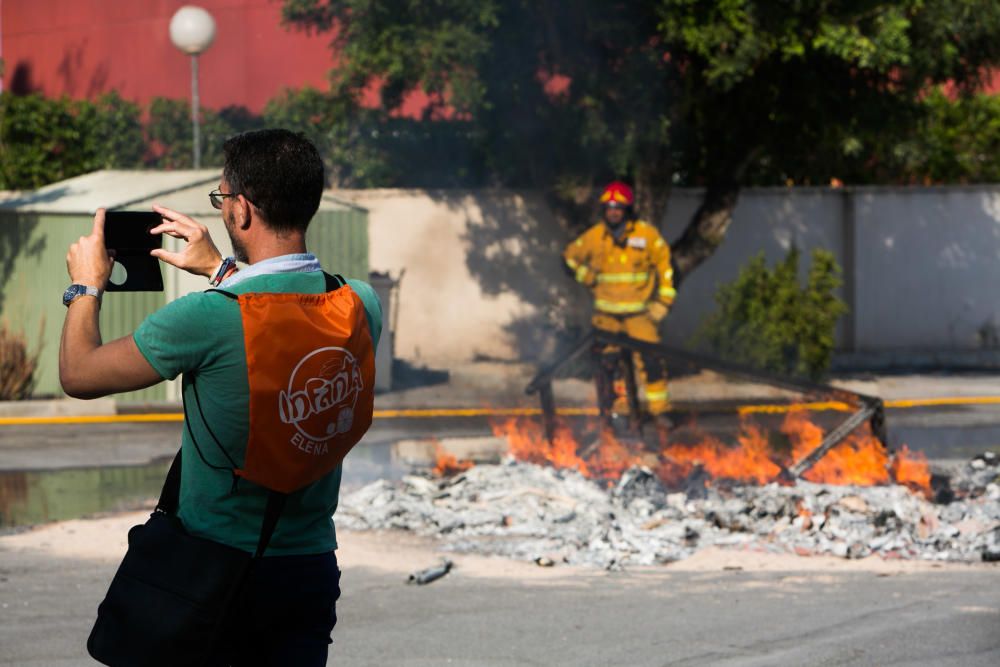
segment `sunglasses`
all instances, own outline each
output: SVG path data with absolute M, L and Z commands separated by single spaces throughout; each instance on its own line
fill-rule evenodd
M 217 189 L 209 193 L 210 204 L 217 210 L 222 210 L 223 199 L 229 197 L 236 197 L 243 193 L 223 193 Z

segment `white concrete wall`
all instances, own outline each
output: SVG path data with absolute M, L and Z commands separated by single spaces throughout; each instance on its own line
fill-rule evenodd
M 936 350 L 978 350 L 980 327 L 1000 327 L 1000 187 L 919 189 L 914 191 L 873 190 L 856 196 L 857 238 L 857 283 L 860 291 L 857 318 L 857 348 L 862 351 L 905 349 Z
M 731 281 L 749 258 L 762 250 L 771 263 L 783 257 L 793 243 L 802 249 L 806 265 L 810 249 L 820 247 L 833 251 L 846 271 L 853 269 L 854 288 L 843 295 L 856 306 L 852 318 L 843 318 L 837 342 L 860 352 L 963 351 L 980 349 L 979 328 L 1000 323 L 1000 229 L 1000 186 L 947 188 L 747 189 L 742 192 L 730 231 L 718 252 L 685 281 L 666 327 L 668 340 L 687 343 L 705 316 L 714 309 L 713 294 L 720 283 Z M 578 325 L 586 321 L 585 293 L 563 273 L 558 254 L 572 233 L 558 224 L 538 194 L 500 191 L 421 191 L 373 190 L 340 192 L 370 210 L 370 264 L 373 270 L 405 273 L 400 290 L 396 352 L 398 357 L 434 365 L 460 363 L 478 357 L 513 359 L 545 355 L 560 319 L 570 318 Z M 662 226 L 667 240 L 675 240 L 700 202 L 700 191 L 675 190 Z

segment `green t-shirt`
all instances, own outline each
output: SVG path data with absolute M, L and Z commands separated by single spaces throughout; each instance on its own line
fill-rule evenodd
M 192 293 L 176 300 L 149 316 L 133 334 L 139 350 L 162 377 L 172 379 L 183 373 L 182 390 L 188 413 L 182 438 L 182 467 L 179 516 L 188 532 L 252 552 L 257 546 L 267 495 L 266 489 L 240 478 L 235 489 L 229 461 L 209 433 L 205 422 L 238 466 L 242 467 L 249 428 L 249 385 L 240 308 L 237 302 L 215 292 Z M 268 556 L 317 554 L 336 549 L 336 538 L 332 515 L 337 507 L 341 473 L 340 467 L 304 489 L 289 496 L 267 551 Z M 267 292 L 320 294 L 326 290 L 322 271 L 302 273 L 274 273 L 250 277 L 225 290 L 231 293 Z M 381 304 L 371 286 L 361 281 L 347 280 L 364 304 L 373 343 L 376 347 L 382 328 Z M 204 421 L 194 397 L 194 379 Z M 191 438 L 193 431 L 200 454 Z

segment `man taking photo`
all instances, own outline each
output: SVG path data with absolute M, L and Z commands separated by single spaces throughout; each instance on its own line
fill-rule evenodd
M 152 251 L 163 262 L 209 279 L 220 289 L 186 295 L 150 315 L 132 335 L 103 344 L 99 328 L 101 297 L 114 263 L 103 242 L 104 210 L 96 212 L 92 234 L 72 245 L 66 259 L 72 286 L 64 300 L 68 308 L 60 346 L 60 380 L 67 395 L 92 398 L 144 388 L 181 375 L 185 410 L 177 516 L 187 533 L 251 553 L 259 546 L 269 489 L 252 482 L 250 450 L 279 445 L 301 456 L 321 456 L 340 436 L 353 430 L 357 439 L 367 426 L 360 416 L 363 399 L 371 400 L 363 356 L 320 341 L 309 354 L 288 351 L 287 366 L 295 369 L 287 383 L 277 381 L 273 407 L 258 400 L 257 386 L 266 378 L 265 356 L 280 358 L 284 350 L 294 350 L 295 336 L 283 335 L 276 314 L 292 299 L 304 314 L 331 289 L 331 279 L 305 245 L 306 229 L 318 209 L 324 185 L 323 163 L 315 147 L 302 136 L 275 128 L 233 136 L 224 145 L 225 162 L 219 187 L 209 197 L 220 212 L 237 260 L 250 266 L 238 271 L 233 257 L 224 260 L 203 225 L 170 209 L 153 206 L 163 221 L 151 233 L 165 233 L 188 242 L 181 252 Z M 325 666 L 340 588 L 333 514 L 337 506 L 342 468 L 338 465 L 301 489 L 288 494 L 265 553 L 250 572 L 219 651 L 218 664 Z M 361 281 L 348 279 L 332 309 L 344 311 L 357 303 L 357 319 L 341 320 L 341 334 L 374 350 L 382 330 L 381 306 L 372 287 Z M 272 429 L 286 428 L 291 437 L 272 437 Z

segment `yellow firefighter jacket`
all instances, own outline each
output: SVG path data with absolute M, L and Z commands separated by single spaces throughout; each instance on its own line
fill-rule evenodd
M 593 290 L 595 310 L 609 314 L 624 315 L 645 312 L 649 301 L 658 300 L 669 306 L 675 297 L 669 247 L 656 228 L 643 221 L 629 221 L 619 240 L 615 239 L 605 223 L 601 222 L 591 227 L 567 247 L 563 254 L 565 262 L 573 272 L 577 281 Z

